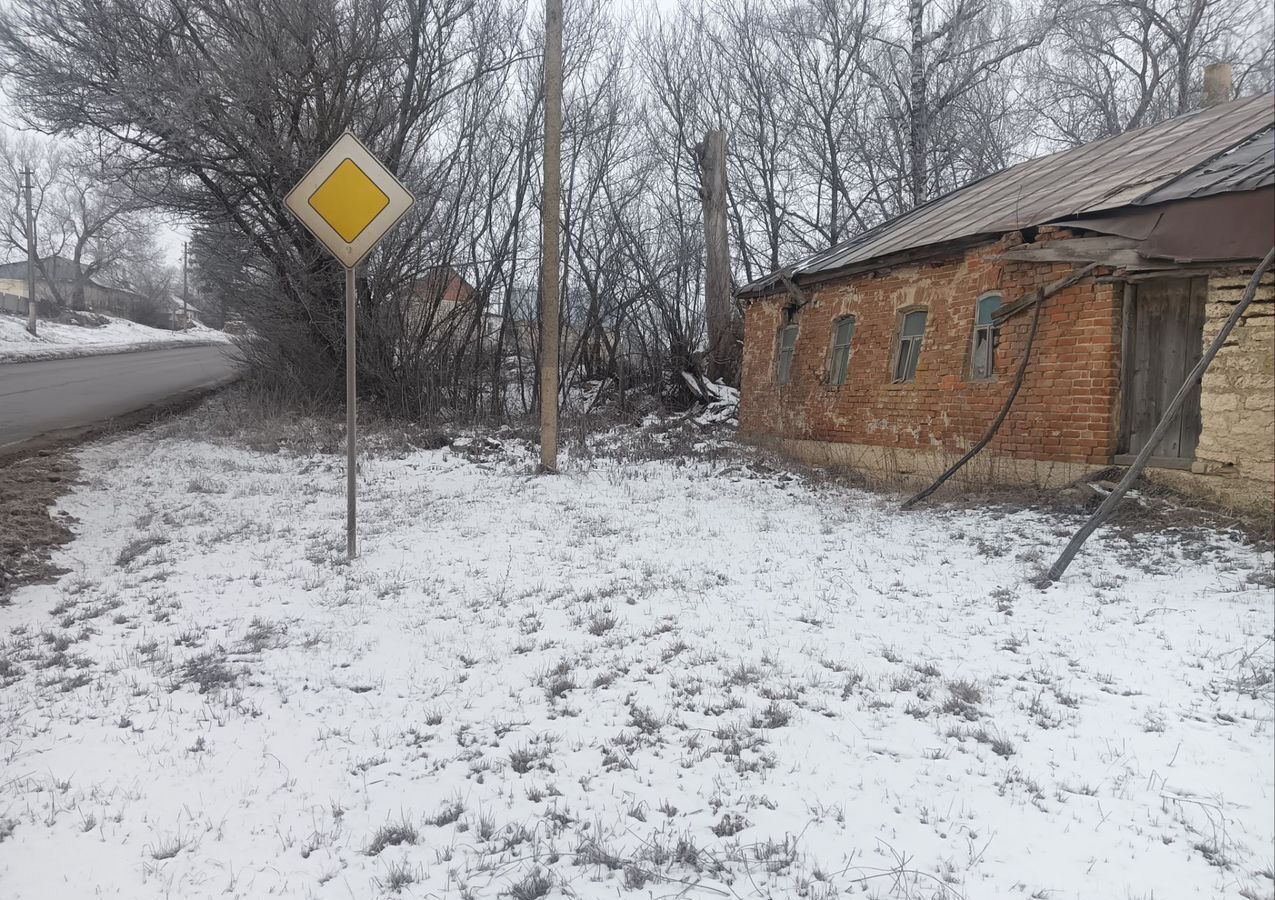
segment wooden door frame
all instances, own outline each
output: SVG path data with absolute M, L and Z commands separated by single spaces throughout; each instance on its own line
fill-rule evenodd
M 1189 283 L 1200 277 L 1205 283 L 1203 302 L 1207 307 L 1207 277 L 1197 272 L 1166 273 L 1156 278 L 1125 282 L 1122 300 L 1122 315 L 1119 408 L 1119 428 L 1117 434 L 1116 453 L 1113 457 L 1113 465 L 1130 465 L 1136 455 L 1129 452 L 1132 433 L 1131 389 L 1133 382 L 1133 344 L 1136 332 L 1137 306 L 1137 288 L 1150 282 L 1176 277 L 1185 277 Z M 1188 470 L 1192 468 L 1195 461 L 1193 452 L 1192 457 L 1151 457 L 1147 464 L 1152 467 Z M 1193 310 L 1194 292 L 1188 292 L 1188 308 Z M 1206 312 L 1201 310 L 1201 325 L 1204 324 Z M 1187 410 L 1183 409 L 1177 414 L 1182 417 L 1187 416 Z
M 1131 434 L 1130 392 L 1132 387 L 1134 322 L 1136 314 L 1135 292 L 1136 284 L 1125 281 L 1123 290 L 1119 406 L 1119 423 L 1116 446 L 1117 453 L 1113 459 L 1119 465 L 1122 458 L 1128 456 Z

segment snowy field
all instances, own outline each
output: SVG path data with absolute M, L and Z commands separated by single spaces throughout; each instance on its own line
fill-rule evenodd
M 903 514 L 877 496 L 788 474 L 729 447 L 702 447 L 691 459 L 574 454 L 561 477 L 534 477 L 532 447 L 511 437 L 362 459 L 362 558 L 344 562 L 342 457 L 255 452 L 170 427 L 84 449 L 84 482 L 59 504 L 79 521 L 76 540 L 54 559 L 71 571 L 55 584 L 22 588 L 0 612 L 0 892 L 4 898 L 400 897 L 973 898 L 1269 898 L 1275 888 L 1275 787 L 1272 769 L 1272 558 L 1221 533 L 1096 535 L 1062 583 L 1040 592 L 1029 583 L 1078 522 L 1057 512 L 940 509 Z
M 206 343 L 229 340 L 223 333 L 197 324 L 186 331 L 172 331 L 148 327 L 122 318 L 103 316 L 111 321 L 106 325 L 90 327 L 39 320 L 36 337 L 26 330 L 26 317 L 0 312 L 0 362 L 22 360 L 62 358 L 191 343 Z

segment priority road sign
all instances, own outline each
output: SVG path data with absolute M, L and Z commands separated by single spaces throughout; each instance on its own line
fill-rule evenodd
M 402 218 L 415 202 L 411 192 L 348 130 L 332 145 L 288 194 L 284 204 L 343 265 L 350 269 L 356 267 L 391 228 Z
M 411 192 L 348 130 L 329 148 L 285 197 L 285 205 L 306 227 L 345 267 L 346 342 L 347 470 L 347 553 L 350 558 L 356 557 L 356 341 L 355 268 L 394 225 L 398 223 L 415 202 Z

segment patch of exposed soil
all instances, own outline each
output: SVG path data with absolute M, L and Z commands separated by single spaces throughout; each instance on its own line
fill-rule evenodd
M 53 513 L 52 508 L 57 498 L 69 490 L 78 476 L 79 468 L 70 455 L 52 451 L 42 451 L 33 456 L 5 461 L 0 468 L 0 604 L 5 604 L 13 591 L 25 584 L 49 580 L 65 572 L 49 562 L 54 549 L 70 541 L 73 518 L 63 513 Z

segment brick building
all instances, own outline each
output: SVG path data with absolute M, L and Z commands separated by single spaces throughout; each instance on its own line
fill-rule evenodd
M 1058 485 L 1125 460 L 1142 448 L 1164 409 L 1236 303 L 1257 263 L 1275 241 L 1275 98 L 1269 95 L 1221 104 L 1187 116 L 1015 166 L 924 205 L 884 225 L 741 289 L 746 321 L 740 428 L 745 435 L 804 460 L 916 480 L 935 476 L 980 438 L 1005 404 L 1027 344 L 1037 289 L 1077 279 L 1045 299 L 1022 388 L 995 439 L 970 468 L 968 477 Z M 1270 510 L 1275 479 L 1275 287 L 1268 276 L 1247 314 L 1153 454 L 1152 475 L 1227 504 Z

